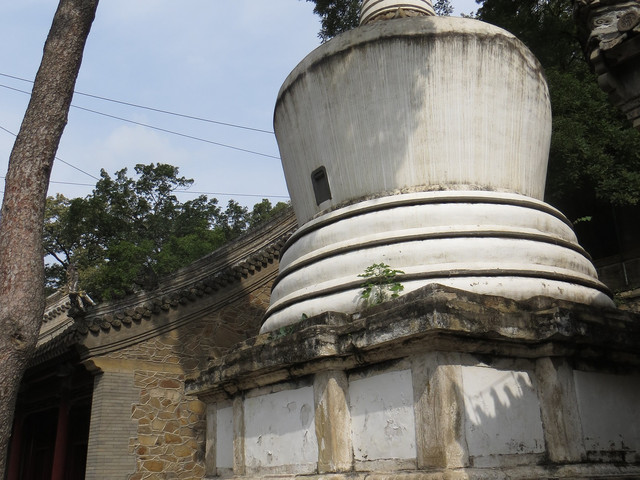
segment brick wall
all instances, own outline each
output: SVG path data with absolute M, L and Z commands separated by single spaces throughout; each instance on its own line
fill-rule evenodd
M 139 391 L 134 385 L 134 378 L 131 373 L 123 372 L 105 372 L 95 377 L 85 480 L 124 479 L 134 472 L 136 464 L 134 456 L 129 452 L 128 445 L 121 440 L 135 435 L 137 427 L 131 418 L 131 406 L 139 397 Z

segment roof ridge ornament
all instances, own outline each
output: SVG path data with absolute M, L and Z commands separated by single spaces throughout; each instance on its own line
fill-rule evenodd
M 435 12 L 433 8 L 431 0 L 364 0 L 361 8 L 360 21 L 361 26 L 381 20 L 386 20 L 396 18 L 419 16 L 435 16 Z

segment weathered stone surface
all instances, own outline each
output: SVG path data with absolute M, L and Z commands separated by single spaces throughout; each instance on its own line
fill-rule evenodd
M 544 297 L 537 297 L 521 302 L 497 296 L 476 294 L 438 285 L 431 285 L 370 309 L 363 314 L 347 315 L 329 312 L 300 322 L 286 335 L 264 334 L 237 345 L 228 355 L 212 361 L 210 365 L 198 378 L 187 381 L 187 392 L 197 394 L 202 398 L 229 398 L 239 389 L 291 378 L 293 372 L 297 375 L 325 370 L 330 362 L 345 369 L 363 362 L 383 361 L 405 355 L 412 350 L 423 350 L 427 344 L 437 346 L 438 350 L 496 354 L 534 358 L 547 356 L 580 355 L 591 361 L 606 357 L 608 361 L 633 362 L 639 365 L 640 325 L 637 315 L 613 309 L 598 309 Z
M 183 440 L 181 436 L 169 433 L 164 434 L 164 442 L 168 444 L 177 444 L 182 443 Z
M 264 334 L 238 345 L 227 355 L 212 361 L 205 375 L 187 382 L 186 391 L 208 402 L 212 430 L 217 401 L 226 412 L 233 399 L 233 474 L 249 479 L 268 474 L 277 478 L 305 474 L 305 478 L 421 480 L 425 479 L 626 478 L 640 475 L 640 441 L 628 426 L 621 430 L 623 439 L 614 436 L 618 424 L 638 417 L 632 405 L 640 401 L 640 323 L 637 315 L 613 309 L 597 309 L 541 297 L 521 303 L 501 297 L 474 294 L 441 286 L 431 286 L 352 316 L 327 314 L 305 320 L 285 334 Z M 287 443 L 287 435 L 301 435 L 300 426 L 292 424 L 282 436 L 272 436 L 288 417 L 278 411 L 300 408 L 299 394 L 312 383 L 315 407 L 315 434 Z M 316 471 L 306 458 L 281 454 L 286 447 L 316 441 L 318 446 Z M 215 458 L 222 458 L 215 436 L 229 444 L 231 433 L 216 427 L 209 441 L 210 475 L 216 475 Z M 613 425 L 602 422 L 595 391 L 606 386 L 618 393 L 604 396 L 615 411 L 607 413 Z M 267 409 L 260 409 L 257 398 L 276 402 Z M 585 444 L 596 450 L 585 455 Z M 614 450 L 624 444 L 629 452 Z M 391 441 L 402 434 L 402 441 Z
M 167 388 L 176 389 L 181 387 L 181 383 L 176 380 L 172 380 L 168 379 L 170 380 L 163 380 L 159 382 L 159 386 L 164 389 L 169 389 Z
M 548 449 L 548 454 L 551 460 L 559 463 L 580 462 L 586 458 L 586 451 L 576 442 L 572 442 L 573 438 L 582 438 L 583 434 L 578 412 L 572 406 L 577 405 L 576 394 L 571 369 L 566 360 L 561 359 L 541 358 L 536 363 L 536 371 L 540 394 L 542 399 L 541 406 L 542 419 L 545 425 L 545 436 Z
M 581 32 L 581 39 L 585 48 L 587 58 L 597 74 L 600 87 L 609 94 L 610 99 L 627 117 L 636 129 L 640 129 L 640 5 L 637 1 L 623 0 L 576 0 L 576 15 Z
M 197 414 L 203 414 L 206 409 L 206 405 L 205 403 L 198 400 L 194 400 L 196 401 L 189 402 L 188 407 L 191 411 Z
M 164 463 L 159 461 L 152 460 L 143 462 L 143 468 L 149 471 L 154 472 L 159 472 L 163 471 L 164 465 Z
M 154 435 L 139 435 L 138 438 L 140 445 L 147 446 L 153 446 L 157 444 L 158 442 L 158 437 Z
M 417 357 L 413 362 L 413 383 L 416 408 L 416 423 L 431 426 L 417 431 L 417 462 L 419 468 L 437 467 L 442 468 L 460 468 L 468 464 L 468 449 L 463 438 L 464 401 L 460 389 L 455 386 L 461 384 L 460 371 L 451 365 L 461 363 L 458 355 L 432 352 Z
M 349 414 L 347 377 L 343 371 L 331 371 L 316 375 L 314 388 L 315 400 L 315 411 L 316 419 L 315 428 L 319 446 L 318 457 L 318 473 L 343 472 L 351 470 L 353 466 L 353 448 L 351 436 L 351 423 Z
M 174 450 L 175 455 L 178 457 L 187 457 L 192 455 L 193 454 L 193 450 L 188 446 L 180 445 L 181 446 L 177 446 Z

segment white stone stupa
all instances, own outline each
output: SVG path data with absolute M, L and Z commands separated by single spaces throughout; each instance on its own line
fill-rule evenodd
M 438 480 L 640 478 L 640 317 L 611 308 L 612 302 L 566 218 L 543 200 L 551 127 L 549 96 L 541 67 L 526 47 L 508 32 L 473 19 L 434 17 L 430 2 L 422 0 L 364 0 L 362 26 L 333 39 L 311 53 L 285 81 L 276 103 L 275 127 L 292 202 L 300 226 L 285 246 L 262 333 L 232 347 L 184 388 L 207 403 L 206 478 L 292 480 Z M 405 273 L 396 277 L 404 286 L 403 297 L 365 309 L 361 273 L 380 262 Z
M 434 17 L 431 1 L 368 1 L 362 7 L 362 26 L 333 39 L 312 52 L 292 71 L 280 90 L 275 110 L 274 123 L 288 188 L 300 228 L 285 246 L 263 333 L 296 322 L 301 318 L 330 310 L 351 313 L 361 308 L 362 274 L 369 265 L 383 263 L 404 272 L 398 278 L 407 293 L 434 282 L 477 293 L 498 295 L 517 300 L 544 296 L 598 306 L 613 306 L 610 296 L 564 215 L 543 201 L 551 132 L 551 110 L 546 82 L 539 62 L 517 38 L 498 27 L 466 18 Z

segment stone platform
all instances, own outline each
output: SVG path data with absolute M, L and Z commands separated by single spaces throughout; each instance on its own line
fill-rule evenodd
M 278 478 L 297 476 L 331 478 L 465 479 L 584 478 L 640 478 L 640 323 L 637 315 L 613 309 L 598 309 L 542 297 L 519 302 L 501 297 L 471 293 L 432 284 L 397 299 L 353 315 L 326 313 L 237 344 L 231 353 L 214 361 L 199 377 L 188 382 L 185 389 L 207 403 L 207 477 Z

